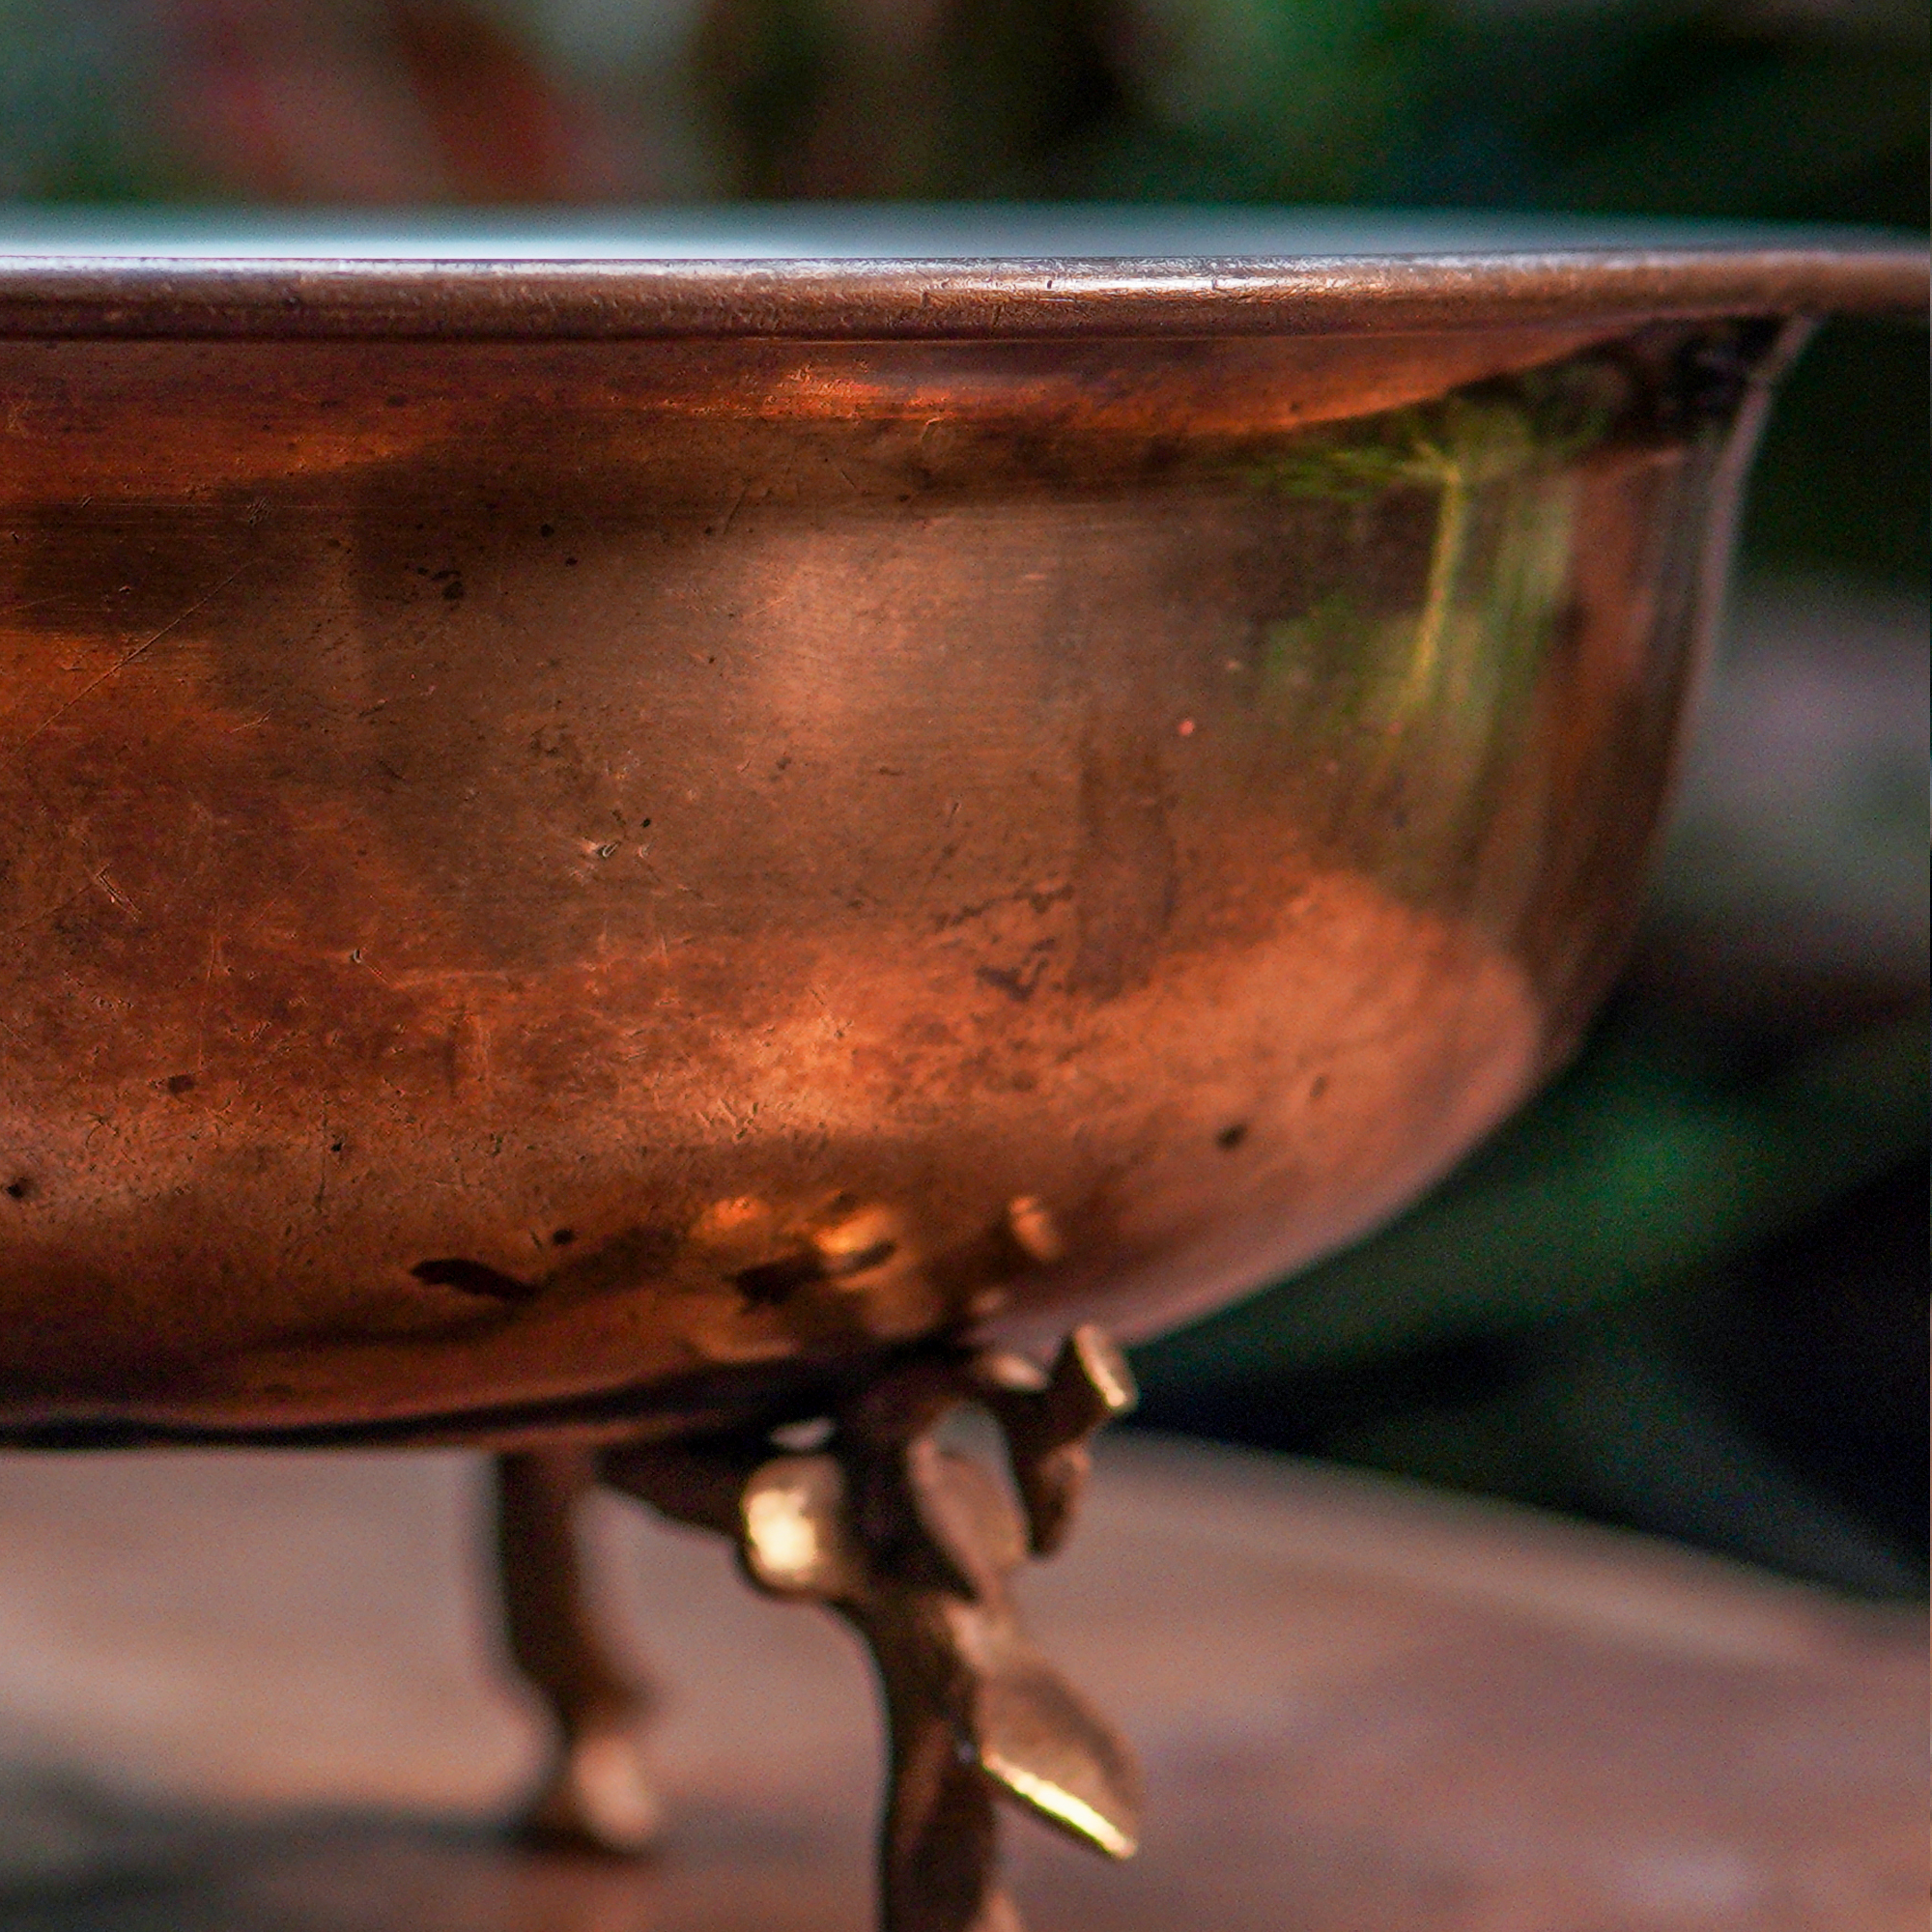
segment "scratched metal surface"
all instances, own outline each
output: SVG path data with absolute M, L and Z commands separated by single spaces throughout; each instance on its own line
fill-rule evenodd
M 1383 1218 L 1455 1159 L 1564 1054 L 1621 954 L 1776 328 L 1752 323 L 1629 328 L 1580 317 L 1563 327 L 1182 343 L 5 342 L 4 886 L 0 886 L 0 1404 L 11 1431 L 469 1434 L 637 1415 L 665 1430 L 749 1406 L 798 1414 L 888 1350 L 968 1329 L 1026 1343 L 1093 1315 L 1133 1337 L 1228 1298 Z
M 777 335 L 816 339 L 1036 339 L 1399 333 L 1561 323 L 1582 315 L 1650 319 L 1913 309 L 1926 300 L 1926 252 L 1914 237 L 1886 231 L 1626 218 L 1223 209 L 995 207 L 832 207 L 664 209 L 643 216 L 556 210 L 540 223 L 475 211 L 415 217 L 16 210 L 0 216 L 0 336 L 623 338 Z

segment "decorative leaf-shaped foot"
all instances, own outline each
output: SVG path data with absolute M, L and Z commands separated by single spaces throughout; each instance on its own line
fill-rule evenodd
M 825 1602 L 854 1626 L 871 1650 L 885 1695 L 892 1759 L 880 1845 L 881 1932 L 1019 1932 L 1019 1919 L 998 1881 L 994 1800 L 1004 1797 L 1112 1858 L 1130 1857 L 1138 1841 L 1139 1776 L 1128 1749 L 1023 1633 L 1007 1583 L 1030 1548 L 1044 1554 L 1065 1541 L 1085 1477 L 1090 1435 L 1134 1400 L 1126 1366 L 1098 1331 L 1084 1327 L 1067 1340 L 1050 1378 L 1009 1356 L 928 1356 L 893 1372 L 840 1414 L 823 1450 L 772 1456 L 767 1443 L 735 1442 L 606 1450 L 604 1478 L 674 1517 L 731 1533 L 750 1579 L 772 1594 Z M 985 1406 L 1002 1426 L 1024 1516 L 992 1473 L 935 1438 L 950 1411 L 969 1402 Z

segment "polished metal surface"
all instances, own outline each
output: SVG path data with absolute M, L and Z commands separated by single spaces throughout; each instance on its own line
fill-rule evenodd
M 0 255 L 0 334 L 193 339 L 522 339 L 768 338 L 821 340 L 1037 340 L 1229 337 L 1419 331 L 1561 323 L 1584 311 L 1599 319 L 1720 318 L 1762 309 L 1784 312 L 1886 310 L 1914 306 L 1925 280 L 1922 256 L 1880 246 L 1847 252 L 1800 247 L 1780 249 L 1576 249 L 1274 260 L 1129 260 L 1090 263 L 932 260 L 629 263 L 195 260 L 104 264 L 81 257 L 18 265 Z
M 0 215 L 0 335 L 194 338 L 542 338 L 1041 339 L 1395 333 L 1624 317 L 1633 321 L 1923 307 L 1926 253 L 1918 237 L 1879 231 L 1606 218 L 1237 208 L 816 204 L 616 213 L 551 211 L 540 220 L 469 212 L 396 219 L 363 213 L 285 218 L 237 213 L 13 211 Z
M 1091 1315 L 1133 1337 L 1241 1292 L 1388 1215 L 1506 1113 L 1566 1051 L 1617 962 L 1665 784 L 1744 457 L 1791 307 L 1908 299 L 1923 262 L 1820 247 L 1700 254 L 1219 265 L 509 266 L 12 263 L 0 267 L 0 1418 L 16 1440 L 189 1435 L 517 1439 L 566 1425 L 626 1433 L 815 1413 L 895 1352 L 940 1338 L 1037 1345 Z

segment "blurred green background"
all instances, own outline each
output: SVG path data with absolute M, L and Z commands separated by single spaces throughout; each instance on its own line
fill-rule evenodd
M 1371 1242 L 1140 1355 L 1150 1423 L 1354 1461 L 1662 1532 L 1873 1596 L 1914 1595 L 1925 1582 L 1927 332 L 1907 323 L 1828 326 L 1790 383 L 1768 435 L 1744 534 L 1744 583 L 1654 906 L 1630 977 L 1575 1069 L 1431 1199 Z M 1371 204 L 1864 222 L 1926 230 L 1927 15 L 1917 0 L 0 0 L 0 201 L 105 203 L 570 205 L 811 198 Z

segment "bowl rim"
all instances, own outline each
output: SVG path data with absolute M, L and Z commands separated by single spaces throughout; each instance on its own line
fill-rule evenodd
M 241 211 L 15 211 L 0 217 L 0 338 L 605 340 L 767 338 L 812 341 L 1132 339 L 1427 333 L 1496 327 L 1911 310 L 1932 298 L 1925 242 L 1898 232 L 1572 217 L 1256 209 L 802 206 L 596 213 L 273 216 Z

